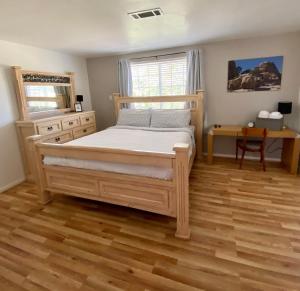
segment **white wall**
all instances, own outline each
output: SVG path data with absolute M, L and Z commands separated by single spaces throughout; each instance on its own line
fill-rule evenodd
M 15 121 L 18 120 L 18 111 L 10 66 L 16 65 L 29 70 L 34 70 L 58 72 L 70 71 L 75 72 L 75 86 L 76 94 L 83 94 L 85 98 L 83 105 L 85 109 L 91 109 L 90 95 L 88 77 L 87 73 L 86 60 L 82 58 L 43 49 L 2 41 L 0 41 L 0 192 L 23 180 L 24 176 L 18 142 L 15 127 Z
M 259 110 L 263 109 L 270 110 L 275 110 L 278 100 L 292 100 L 294 107 L 292 116 L 288 117 L 288 125 L 300 131 L 298 102 L 300 83 L 300 76 L 299 72 L 300 64 L 300 33 L 289 33 L 281 35 L 240 40 L 234 40 L 195 46 L 192 48 L 202 48 L 204 53 L 204 74 L 207 103 L 207 125 L 210 126 L 214 124 L 246 124 L 250 120 L 254 120 Z M 250 58 L 274 56 L 284 55 L 282 83 L 282 87 L 280 91 L 272 92 L 262 92 L 231 93 L 227 92 L 227 83 L 228 61 L 243 58 Z M 113 56 L 109 57 L 88 59 L 88 69 L 93 106 L 96 111 L 98 125 L 100 129 L 107 127 L 113 123 L 113 104 L 108 98 L 111 93 L 118 91 L 117 80 L 117 63 L 119 56 Z M 233 154 L 235 148 L 233 139 L 227 138 L 218 138 L 215 149 L 217 153 L 226 154 Z M 120 56 L 126 58 L 146 56 L 164 53 L 178 52 L 188 49 L 187 47 L 158 51 L 147 52 L 122 56 Z M 277 158 L 281 152 L 277 150 L 274 154 Z M 279 144 L 274 144 L 270 150 L 280 146 Z M 268 156 L 275 157 L 269 153 Z

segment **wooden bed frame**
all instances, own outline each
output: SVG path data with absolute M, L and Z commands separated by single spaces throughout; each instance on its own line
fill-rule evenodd
M 34 136 L 28 138 L 29 146 L 36 164 L 35 175 L 39 190 L 40 203 L 46 204 L 52 200 L 52 194 L 57 193 L 85 198 L 136 208 L 177 218 L 177 230 L 175 236 L 184 239 L 190 239 L 189 214 L 189 175 L 196 152 L 198 157 L 202 156 L 203 101 L 203 90 L 194 95 L 184 96 L 136 97 L 121 97 L 117 94 L 114 94 L 116 116 L 124 104 L 140 102 L 187 102 L 191 103 L 192 123 L 195 127 L 196 150 L 194 150 L 192 155 L 189 159 L 189 144 L 174 144 L 174 154 L 102 148 L 85 147 L 43 143 L 44 136 Z M 51 166 L 42 164 L 45 155 L 50 156 L 65 157 L 86 160 L 92 160 L 149 166 L 173 168 L 173 180 L 164 180 L 146 177 L 108 172 L 73 168 L 61 166 Z

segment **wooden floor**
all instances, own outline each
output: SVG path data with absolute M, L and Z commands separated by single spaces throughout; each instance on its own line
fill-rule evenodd
M 173 237 L 175 230 L 175 220 L 170 218 L 130 209 L 87 200 L 56 195 L 53 203 L 43 207 L 38 204 L 34 185 L 24 183 L 0 195 L 0 290 L 64 290 L 212 290 L 300 290 L 300 178 L 291 176 L 277 166 L 268 165 L 267 172 L 263 173 L 259 168 L 257 163 L 247 162 L 244 170 L 238 170 L 235 161 L 218 159 L 214 165 L 195 163 L 191 176 L 190 191 L 192 240 L 186 242 Z

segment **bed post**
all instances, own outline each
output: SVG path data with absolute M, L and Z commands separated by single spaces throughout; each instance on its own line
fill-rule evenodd
M 203 109 L 204 111 L 204 106 L 203 102 L 204 98 L 204 91 L 202 90 L 197 90 L 196 93 L 198 99 L 196 120 L 196 155 L 197 159 L 202 159 L 203 157 L 203 134 L 204 118 Z
M 121 106 L 119 100 L 121 98 L 120 93 L 114 93 L 112 94 L 114 103 L 115 122 L 117 122 L 118 118 L 119 110 L 120 112 Z
M 174 174 L 175 180 L 176 198 L 177 204 L 177 228 L 175 236 L 179 238 L 186 239 L 190 239 L 189 214 L 189 145 L 183 143 L 181 144 L 175 144 L 173 149 L 176 153 L 175 164 L 175 176 Z
M 52 199 L 52 196 L 50 192 L 45 189 L 46 187 L 46 178 L 43 169 L 43 157 L 40 153 L 39 146 L 38 146 L 41 141 L 42 137 L 43 136 L 37 135 L 29 137 L 28 137 L 27 141 L 30 149 L 31 155 L 33 159 L 34 163 L 34 167 L 33 171 L 34 179 L 38 188 L 38 193 L 40 201 L 40 203 L 45 204 L 49 203 Z

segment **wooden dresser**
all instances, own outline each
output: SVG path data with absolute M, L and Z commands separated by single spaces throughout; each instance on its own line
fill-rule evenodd
M 34 158 L 27 139 L 30 136 L 37 135 L 41 136 L 43 142 L 52 143 L 64 143 L 95 132 L 96 130 L 95 111 L 75 112 L 75 102 L 76 104 L 74 73 L 70 72 L 62 73 L 25 70 L 18 66 L 12 66 L 12 72 L 14 77 L 20 120 L 16 122 L 17 130 L 23 161 L 26 178 L 31 181 L 34 181 L 33 172 Z
M 32 168 L 33 166 L 26 138 L 33 135 L 41 135 L 45 136 L 44 142 L 53 143 L 64 143 L 96 132 L 95 111 L 85 111 L 87 112 L 75 113 L 66 113 L 61 115 L 34 120 L 18 121 L 16 122 L 21 151 L 23 158 L 25 174 L 27 179 L 31 181 L 33 180 L 32 173 L 33 173 Z

